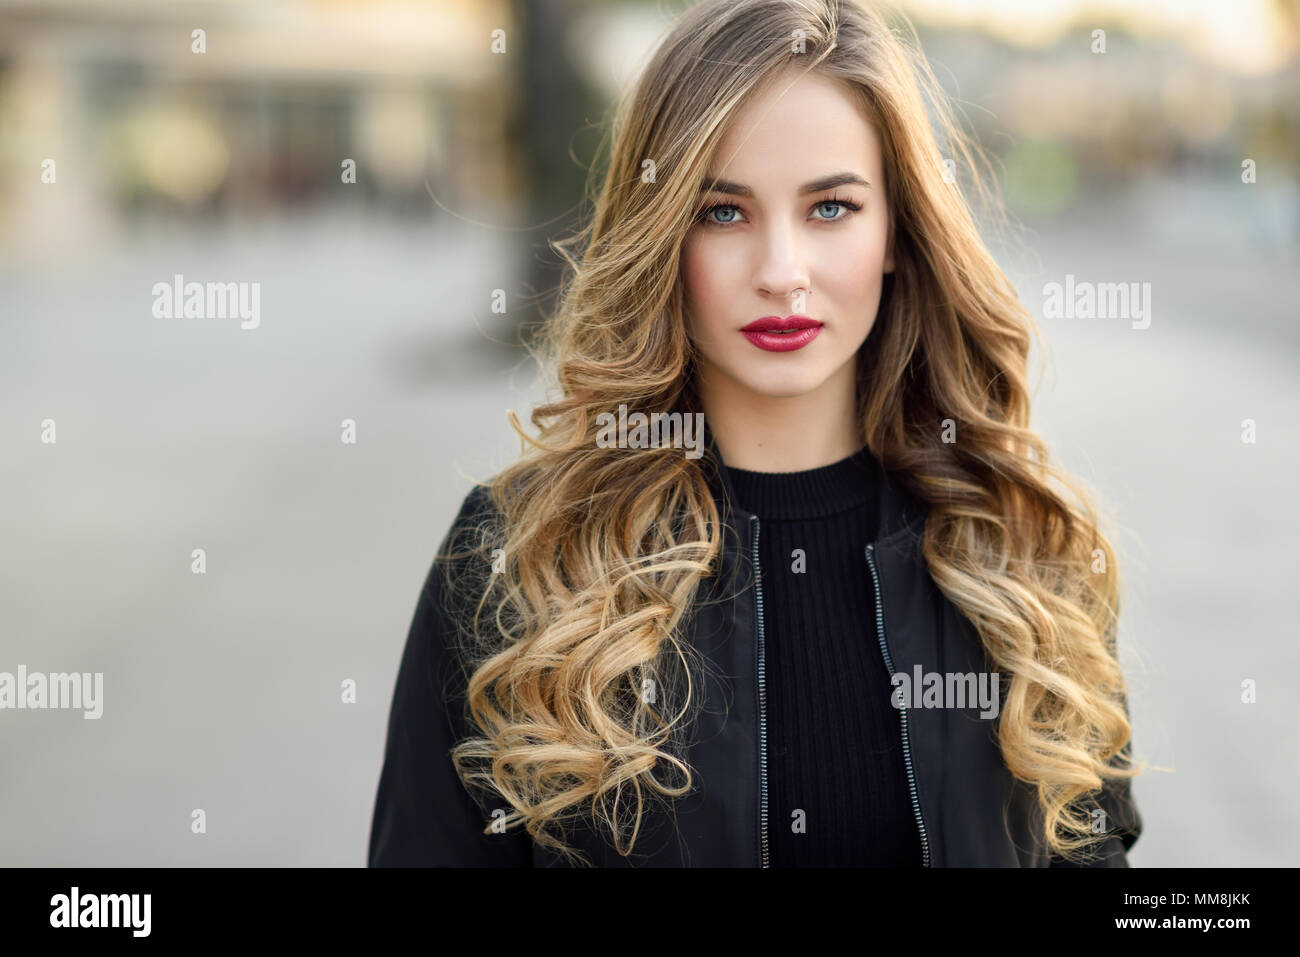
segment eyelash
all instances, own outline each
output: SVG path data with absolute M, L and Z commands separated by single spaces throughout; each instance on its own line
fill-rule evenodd
M 833 197 L 814 204 L 813 209 L 827 205 L 839 205 L 847 209 L 849 213 L 830 219 L 820 219 L 821 222 L 833 223 L 848 219 L 854 213 L 861 211 L 863 205 L 847 200 Z M 710 215 L 714 210 L 726 208 L 739 209 L 739 205 L 732 203 L 716 203 L 702 210 L 697 217 L 697 221 L 709 226 L 725 229 L 734 226 L 737 222 L 723 223 L 711 220 Z

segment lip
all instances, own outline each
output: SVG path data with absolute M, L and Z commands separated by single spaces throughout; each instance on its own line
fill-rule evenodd
M 806 316 L 796 314 L 784 318 L 777 316 L 767 316 L 756 320 L 741 329 L 742 332 L 751 332 L 789 330 L 793 329 L 797 330 L 821 326 L 821 323 Z
M 766 351 L 780 352 L 793 351 L 804 347 L 817 337 L 822 328 L 822 323 L 805 316 L 794 315 L 784 318 L 776 316 L 762 317 L 739 330 L 752 344 Z M 780 330 L 794 330 L 785 332 Z

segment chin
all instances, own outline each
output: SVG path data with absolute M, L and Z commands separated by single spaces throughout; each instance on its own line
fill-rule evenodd
M 801 396 L 812 392 L 825 382 L 826 377 L 812 374 L 802 375 L 792 374 L 775 381 L 772 377 L 747 377 L 742 380 L 749 389 L 756 394 L 771 398 L 789 398 Z

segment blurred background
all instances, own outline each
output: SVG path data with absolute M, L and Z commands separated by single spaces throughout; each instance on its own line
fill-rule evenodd
M 543 393 L 517 334 L 549 305 L 559 261 L 545 244 L 576 226 L 609 109 L 683 3 L 562 0 L 263 0 L 259 2 L 0 0 L 0 670 L 103 672 L 103 717 L 91 722 L 75 711 L 0 711 L 0 865 L 363 865 L 396 668 L 424 574 L 466 491 L 520 452 L 504 411 L 526 414 Z M 1035 355 L 1035 426 L 1113 515 L 1128 589 L 1120 640 L 1130 675 L 1137 755 L 1161 767 L 1134 784 L 1147 829 L 1129 857 L 1132 865 L 1297 865 L 1295 704 L 1300 695 L 1294 544 L 1300 524 L 1286 503 L 1297 465 L 1300 262 L 1300 1 L 1109 3 L 915 0 L 903 4 L 937 76 L 996 165 L 1016 230 L 990 233 L 990 245 L 1040 321 L 1048 351 Z M 1150 283 L 1150 323 L 1044 316 L 1045 285 L 1074 281 Z M 153 285 L 184 281 L 259 284 L 260 320 L 157 318 Z M 206 811 L 207 833 L 191 834 L 192 809 Z M 205 550 L 206 573 L 192 573 L 193 550 Z

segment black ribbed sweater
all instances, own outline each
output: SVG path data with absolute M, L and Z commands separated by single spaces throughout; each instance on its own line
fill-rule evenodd
M 760 518 L 759 556 L 764 604 L 769 860 L 771 866 L 851 866 L 920 867 L 922 854 L 903 759 L 900 716 L 889 700 L 893 690 L 878 642 L 873 585 L 863 549 L 878 536 L 879 467 L 867 449 L 825 467 L 790 473 L 765 473 L 727 467 L 740 506 Z

